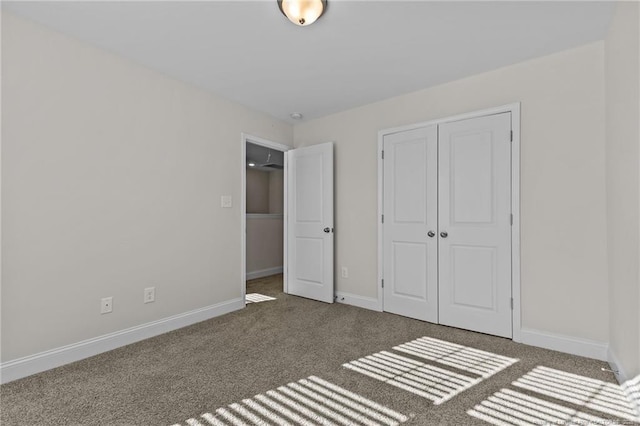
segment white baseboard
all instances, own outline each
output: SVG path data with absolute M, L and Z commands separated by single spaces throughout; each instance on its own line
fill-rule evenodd
M 5 383 L 83 359 L 171 331 L 237 310 L 244 308 L 245 304 L 244 300 L 238 298 L 155 321 L 79 342 L 58 348 L 6 362 L 0 364 L 0 383 Z
M 283 268 L 284 267 L 281 266 L 277 267 L 271 268 L 249 272 L 246 273 L 246 280 L 248 280 L 260 278 L 277 274 L 283 273 Z
M 613 351 L 609 346 L 607 353 L 607 361 L 618 381 L 621 384 L 631 379 L 631 378 L 626 372 L 622 365 Z
M 362 308 L 376 311 L 380 312 L 379 301 L 375 298 L 365 297 L 342 292 L 336 292 L 336 302 L 350 305 Z
M 564 335 L 560 335 L 526 328 L 521 328 L 520 333 L 520 343 L 557 351 L 605 361 L 607 360 L 608 343 L 601 342 Z

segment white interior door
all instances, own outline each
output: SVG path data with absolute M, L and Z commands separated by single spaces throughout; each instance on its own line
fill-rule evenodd
M 333 226 L 333 143 L 325 143 L 319 145 L 286 151 L 288 168 L 287 179 L 287 243 L 288 293 L 333 304 L 334 298 L 334 241 Z
M 383 307 L 384 311 L 432 322 L 438 322 L 437 247 L 438 240 L 435 236 L 437 229 L 437 126 L 385 135 L 383 143 L 384 155 L 384 197 L 383 268 L 384 290 Z
M 505 337 L 512 337 L 511 283 L 511 113 L 503 113 L 439 125 L 439 323 Z

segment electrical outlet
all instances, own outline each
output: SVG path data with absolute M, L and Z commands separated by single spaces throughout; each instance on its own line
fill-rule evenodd
M 112 312 L 113 304 L 113 298 L 111 297 L 101 298 L 101 314 L 111 313 Z
M 344 278 L 348 278 L 348 268 L 346 267 L 342 267 L 341 270 L 341 277 Z
M 144 297 L 143 301 L 146 305 L 146 303 L 150 303 L 155 301 L 155 287 L 149 287 L 144 289 Z

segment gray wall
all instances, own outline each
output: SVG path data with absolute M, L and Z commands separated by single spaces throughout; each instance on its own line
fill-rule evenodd
M 225 100 L 4 12 L 2 18 L 2 262 L 2 362 L 6 361 L 241 297 L 240 243 L 241 131 L 290 145 L 292 138 L 292 126 Z M 113 296 L 113 313 L 100 315 L 100 298 Z M 156 286 L 156 303 L 143 304 L 143 288 Z M 233 209 L 221 209 L 220 195 L 233 195 Z
M 640 187 L 640 128 L 640 68 L 639 64 L 640 8 L 637 2 L 618 3 L 605 44 L 606 124 L 607 194 L 608 240 L 610 316 L 610 358 L 627 379 L 640 374 Z
M 349 267 L 349 278 L 336 277 L 338 291 L 366 297 L 377 297 L 377 132 L 382 129 L 411 124 L 519 101 L 521 105 L 521 246 L 522 324 L 524 328 L 551 334 L 586 339 L 604 346 L 608 340 L 608 302 L 606 244 L 604 130 L 604 42 L 599 42 L 354 109 L 294 126 L 295 147 L 335 140 L 336 201 L 336 270 L 343 266 Z
M 522 102 L 521 216 L 522 220 L 522 326 L 547 333 L 610 343 L 611 354 L 629 377 L 640 373 L 640 200 L 638 106 L 638 3 L 619 4 L 607 40 L 296 125 L 294 130 L 288 125 L 8 14 L 2 12 L 2 295 L 1 306 L 3 362 L 213 304 L 240 296 L 240 132 L 245 132 L 282 143 L 306 146 L 331 140 L 336 141 L 336 268 L 350 267 L 349 279 L 336 278 L 338 291 L 366 297 L 376 297 L 377 173 L 377 131 L 383 129 L 518 101 Z M 114 296 L 114 313 L 99 315 L 99 299 Z M 156 285 L 156 303 L 142 305 L 142 288 Z M 233 209 L 220 209 L 220 195 L 233 195 Z
M 247 212 L 246 231 L 246 270 L 247 274 L 256 273 L 262 276 L 274 273 L 274 269 L 283 267 L 283 191 L 284 187 L 283 172 L 279 170 L 265 171 L 247 168 L 246 177 L 246 208 Z

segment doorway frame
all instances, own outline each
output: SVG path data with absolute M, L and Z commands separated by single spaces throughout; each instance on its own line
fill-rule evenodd
M 247 166 L 246 161 L 246 144 L 250 143 L 286 153 L 294 147 L 241 132 L 241 197 L 240 201 L 241 211 L 241 224 L 240 228 L 241 240 L 241 272 L 240 279 L 241 299 L 246 300 L 246 170 Z M 285 153 L 284 157 L 283 180 L 283 283 L 283 290 L 286 294 L 288 289 L 287 272 L 287 205 L 287 181 L 288 171 L 287 156 Z
M 520 101 L 509 104 L 460 114 L 408 125 L 380 130 L 378 134 L 378 234 L 378 284 L 377 288 L 378 310 L 383 312 L 384 304 L 382 286 L 384 257 L 383 246 L 383 225 L 382 220 L 384 201 L 384 165 L 383 156 L 384 137 L 392 134 L 420 128 L 468 119 L 510 112 L 513 135 L 511 154 L 511 209 L 513 216 L 513 222 L 511 236 L 511 278 L 513 305 L 512 314 L 512 340 L 516 342 L 522 342 L 521 327 L 521 281 L 520 274 L 521 268 L 520 261 L 520 187 Z

